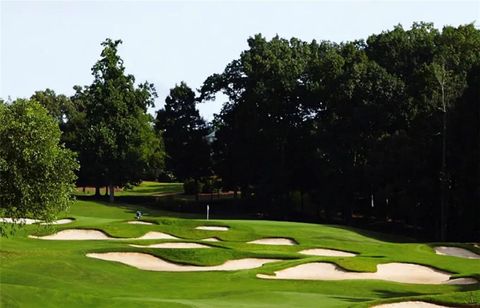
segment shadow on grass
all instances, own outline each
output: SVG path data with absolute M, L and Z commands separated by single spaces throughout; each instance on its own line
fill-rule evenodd
M 352 226 L 330 225 L 330 227 L 349 231 L 371 238 L 378 240 L 391 242 L 396 243 L 417 243 L 422 242 L 417 239 L 405 236 L 386 233 L 381 232 L 362 229 Z
M 107 197 L 102 196 L 100 197 L 81 195 L 76 198 L 80 200 L 99 202 L 106 206 L 121 208 L 132 214 L 132 218 L 137 210 L 141 210 L 146 215 L 150 214 L 160 216 L 199 219 L 205 218 L 205 211 L 207 203 L 210 207 L 210 217 L 214 219 L 222 219 L 237 220 L 242 219 L 257 220 L 270 219 L 273 217 L 258 215 L 256 210 L 240 200 L 229 199 L 209 201 L 202 200 L 198 201 L 192 200 L 179 199 L 172 195 L 168 196 L 134 195 L 122 195 L 115 197 L 115 203 L 109 203 Z M 387 230 L 383 230 L 375 231 L 362 229 L 357 226 L 346 226 L 334 224 L 329 224 L 329 227 L 345 230 L 367 237 L 382 241 L 386 241 L 396 243 L 417 243 L 422 242 L 415 238 L 399 235 L 389 234 Z M 280 221 L 296 221 L 298 220 L 280 219 L 272 219 Z
M 332 296 L 332 298 L 342 300 L 342 301 L 354 303 L 367 302 L 371 301 L 371 299 L 357 298 L 350 297 L 344 296 Z
M 422 293 L 421 293 L 409 291 L 401 292 L 389 290 L 374 290 L 374 291 L 379 297 L 384 298 L 401 298 L 405 297 L 422 296 L 426 294 Z
M 169 196 L 137 196 L 133 195 L 127 196 L 115 196 L 115 202 L 110 203 L 105 196 L 96 197 L 92 195 L 81 195 L 76 197 L 77 200 L 98 202 L 105 206 L 121 208 L 128 212 L 133 214 L 138 210 L 142 211 L 144 215 L 152 215 L 183 218 L 200 219 L 205 218 L 206 205 L 210 205 L 210 219 L 256 219 L 260 218 L 256 214 L 230 200 L 201 201 L 189 200 L 180 200 L 171 195 Z

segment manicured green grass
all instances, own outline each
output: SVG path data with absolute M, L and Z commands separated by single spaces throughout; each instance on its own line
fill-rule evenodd
M 136 186 L 131 189 L 119 190 L 115 192 L 115 196 L 161 196 L 175 194 L 179 194 L 183 193 L 183 183 L 163 183 L 148 181 L 143 181 L 140 185 Z M 79 196 L 86 195 L 93 195 L 96 190 L 92 187 L 86 187 L 83 193 L 83 187 L 77 187 L 77 193 Z M 101 187 L 100 192 L 102 195 L 105 194 L 105 187 Z
M 73 223 L 51 227 L 31 225 L 20 229 L 13 237 L 0 239 L 0 281 L 1 307 L 51 307 L 62 306 L 189 307 L 365 307 L 383 302 L 416 299 L 454 305 L 480 304 L 479 284 L 462 286 L 405 284 L 373 280 L 317 281 L 263 280 L 255 277 L 258 272 L 268 274 L 280 269 L 303 263 L 315 261 L 328 261 L 352 271 L 375 271 L 375 266 L 380 263 L 397 262 L 417 263 L 456 273 L 457 277 L 470 276 L 480 279 L 480 261 L 436 255 L 429 244 L 402 242 L 403 239 L 339 226 L 267 221 L 229 220 L 209 221 L 208 224 L 230 226 L 229 232 L 195 230 L 196 226 L 207 224 L 204 220 L 194 218 L 181 218 L 170 212 L 148 210 L 145 220 L 152 221 L 155 225 L 132 225 L 125 222 L 133 219 L 138 206 L 114 205 L 91 201 L 76 201 L 70 212 L 63 215 L 77 219 Z M 284 259 L 284 261 L 267 264 L 257 269 L 232 272 L 185 272 L 181 273 L 144 271 L 118 263 L 86 258 L 86 252 L 133 251 L 149 253 L 174 262 L 199 265 L 218 265 L 228 260 L 249 257 L 262 257 Z M 207 242 L 213 249 L 154 249 L 129 247 L 129 243 L 141 243 L 134 240 L 110 241 L 50 241 L 27 238 L 29 234 L 47 234 L 70 228 L 95 228 L 115 237 L 137 237 L 149 231 L 162 231 L 190 241 L 214 236 L 220 238 L 223 242 Z M 357 257 L 343 258 L 307 256 L 298 254 L 299 250 L 316 247 L 339 249 L 358 253 Z M 290 237 L 299 243 L 295 246 L 277 246 L 246 244 L 245 242 L 264 237 Z M 159 243 L 167 240 L 144 240 L 141 244 Z M 464 246 L 480 253 L 476 247 Z

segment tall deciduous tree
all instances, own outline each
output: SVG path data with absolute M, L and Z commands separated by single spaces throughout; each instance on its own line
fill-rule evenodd
M 52 221 L 59 212 L 68 209 L 75 187 L 75 172 L 78 168 L 74 153 L 64 147 L 60 142 L 61 133 L 57 123 L 38 102 L 31 100 L 23 100 L 19 99 L 10 104 L 6 104 L 0 101 L 0 153 L 0 216 L 15 218 L 30 217 L 48 221 Z M 0 234 L 4 233 L 6 229 L 4 225 L 0 224 Z
M 156 94 L 154 86 L 148 82 L 135 86 L 134 76 L 125 73 L 123 61 L 118 54 L 118 46 L 123 42 L 119 40 L 115 41 L 108 39 L 101 44 L 104 48 L 99 59 L 92 69 L 94 80 L 91 85 L 82 89 L 77 87 L 77 93 L 73 100 L 81 102 L 85 115 L 85 123 L 80 135 L 81 141 L 81 174 L 92 180 L 97 187 L 101 185 L 108 185 L 110 193 L 110 201 L 114 201 L 114 187 L 137 182 L 153 170 L 157 170 L 162 167 L 163 151 L 162 144 L 159 136 L 155 134 L 151 117 L 147 115 L 147 108 L 154 105 L 153 101 Z
M 210 147 L 207 138 L 210 132 L 209 128 L 196 107 L 196 97 L 194 92 L 183 82 L 170 90 L 170 94 L 165 101 L 165 107 L 157 112 L 156 123 L 156 128 L 163 138 L 167 155 L 166 162 L 166 167 L 180 180 L 185 180 L 191 178 L 197 182 L 203 177 L 210 175 Z

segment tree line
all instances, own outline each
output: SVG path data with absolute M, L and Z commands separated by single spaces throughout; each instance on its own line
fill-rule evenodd
M 100 58 L 92 68 L 93 82 L 87 86 L 74 86 L 75 94 L 70 97 L 55 94 L 52 90 L 38 91 L 30 98 L 45 108 L 62 130 L 61 143 L 76 154 L 80 166 L 76 185 L 100 187 L 107 186 L 113 202 L 115 188 L 137 183 L 143 179 L 181 180 L 189 194 L 218 189 L 234 191 L 244 203 L 272 218 L 288 219 L 294 215 L 332 221 L 368 220 L 381 223 L 400 224 L 439 239 L 474 239 L 480 236 L 480 34 L 473 24 L 437 29 L 430 23 L 415 23 L 409 30 L 399 26 L 366 39 L 339 43 L 324 41 L 305 42 L 296 38 L 286 39 L 277 36 L 269 40 L 259 34 L 248 39 L 248 48 L 226 66 L 224 71 L 209 76 L 196 92 L 183 82 L 171 89 L 164 106 L 154 117 L 147 113 L 157 95 L 153 84 L 147 82 L 137 85 L 133 76 L 127 74 L 117 49 L 121 41 L 105 40 Z M 209 124 L 199 114 L 197 105 L 213 100 L 219 92 L 228 97 L 220 111 Z
M 293 210 L 312 214 L 305 207 L 306 196 L 319 216 L 330 220 L 341 219 L 348 224 L 355 217 L 371 218 L 376 221 L 399 222 L 427 235 L 441 239 L 478 239 L 480 234 L 480 31 L 471 24 L 457 27 L 446 26 L 441 31 L 426 23 L 415 23 L 409 30 L 397 25 L 393 30 L 372 35 L 366 39 L 338 44 L 326 41 L 305 42 L 295 38 L 289 40 L 277 37 L 268 40 L 258 34 L 248 40 L 249 48 L 227 65 L 223 72 L 208 77 L 200 90 L 198 101 L 209 101 L 220 91 L 229 98 L 211 124 L 216 136 L 211 146 L 214 173 L 220 177 L 224 188 L 241 191 L 241 195 L 273 215 L 288 218 Z M 295 209 L 295 197 L 300 200 Z

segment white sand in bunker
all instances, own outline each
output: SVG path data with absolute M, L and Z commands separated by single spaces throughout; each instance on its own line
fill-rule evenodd
M 272 279 L 314 280 L 340 280 L 363 279 L 370 279 L 383 280 L 403 283 L 424 284 L 458 284 L 454 281 L 449 281 L 450 273 L 438 270 L 425 266 L 415 264 L 403 263 L 398 263 L 378 264 L 376 272 L 372 273 L 368 272 L 349 272 L 333 264 L 324 262 L 315 262 L 303 264 L 275 272 L 274 276 L 258 274 L 257 278 Z M 475 279 L 469 278 L 471 283 L 476 283 Z
M 138 221 L 129 221 L 126 223 L 131 224 L 147 225 L 153 225 L 153 223 L 144 221 L 136 220 Z
M 196 243 L 182 242 L 173 242 L 169 243 L 163 243 L 147 245 L 137 245 L 131 244 L 130 246 L 134 247 L 147 248 L 161 248 L 172 249 L 176 249 L 205 248 L 211 248 L 211 246 Z
M 79 229 L 69 229 L 67 230 L 63 230 L 53 234 L 44 236 L 30 236 L 28 237 L 48 240 L 104 240 L 113 239 L 106 234 L 102 232 L 97 230 Z
M 264 238 L 260 239 L 248 242 L 249 244 L 253 244 L 272 245 L 294 245 L 298 244 L 293 240 L 288 238 Z
M 39 223 L 42 225 L 57 225 L 70 223 L 74 221 L 73 219 L 61 219 L 51 222 L 42 222 L 41 220 L 25 218 L 11 219 L 13 218 L 0 218 L 0 222 L 6 223 L 23 224 L 29 225 L 32 224 Z
M 30 236 L 28 237 L 46 240 L 118 240 L 157 239 L 178 239 L 178 238 L 168 234 L 154 231 L 148 232 L 144 235 L 140 237 L 136 238 L 114 238 L 109 236 L 103 232 L 98 230 L 86 229 L 66 229 L 53 234 L 44 236 Z
M 449 307 L 430 303 L 426 302 L 416 301 L 406 301 L 404 302 L 392 303 L 379 305 L 372 307 L 375 308 L 428 308 L 443 307 L 447 308 Z
M 438 246 L 434 248 L 436 253 L 437 254 L 441 255 L 445 255 L 459 257 L 471 259 L 480 259 L 480 255 L 466 249 L 457 247 Z
M 276 259 L 266 259 L 248 258 L 228 261 L 223 264 L 215 266 L 205 266 L 183 265 L 170 262 L 164 260 L 149 254 L 129 252 L 110 252 L 106 253 L 91 253 L 87 254 L 87 257 L 110 261 L 118 262 L 144 270 L 155 271 L 181 272 L 200 271 L 233 271 L 257 268 L 267 263 L 281 261 Z
M 356 254 L 348 252 L 338 250 L 319 248 L 316 248 L 312 249 L 308 249 L 300 251 L 299 252 L 300 254 L 318 256 L 325 256 L 344 257 L 352 257 L 356 255 Z
M 148 232 L 144 235 L 140 237 L 133 239 L 179 239 L 179 238 L 166 233 L 154 231 L 149 231 L 151 232 Z
M 61 219 L 54 221 L 50 223 L 44 222 L 45 223 L 41 223 L 41 225 L 59 225 L 66 224 L 70 223 L 74 221 L 74 219 L 70 219 L 69 218 L 65 219 Z
M 229 229 L 229 227 L 221 226 L 199 226 L 194 229 L 202 230 L 213 231 L 228 231 Z
M 211 237 L 209 238 L 201 239 L 201 241 L 210 242 L 217 242 L 221 241 L 221 240 L 215 237 Z

